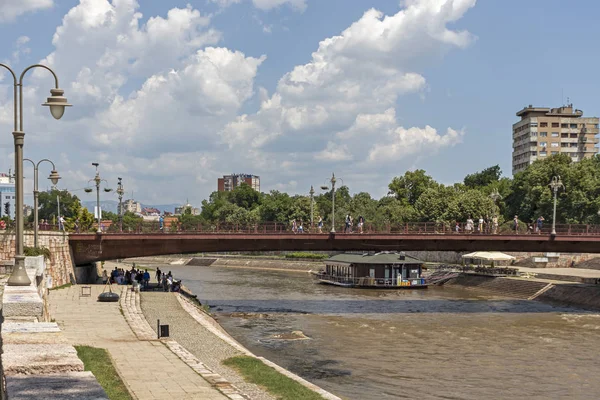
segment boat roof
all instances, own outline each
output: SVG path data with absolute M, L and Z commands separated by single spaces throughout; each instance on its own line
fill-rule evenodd
M 333 256 L 325 260 L 325 263 L 329 263 L 336 262 L 354 264 L 422 264 L 423 262 L 413 257 L 395 252 L 381 252 L 377 253 L 344 253 Z M 400 258 L 404 255 L 404 259 Z

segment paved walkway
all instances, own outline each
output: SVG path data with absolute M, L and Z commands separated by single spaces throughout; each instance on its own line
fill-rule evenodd
M 121 313 L 118 303 L 105 303 L 97 302 L 97 297 L 102 291 L 104 285 L 91 285 L 92 292 L 90 297 L 80 297 L 81 286 L 75 286 L 50 292 L 50 315 L 58 323 L 71 344 L 81 344 L 107 349 L 112 357 L 120 374 L 132 393 L 140 400 L 177 399 L 188 399 L 219 400 L 227 398 L 213 387 L 180 359 L 160 341 L 141 341 L 135 336 Z M 117 290 L 120 295 L 121 286 Z
M 511 266 L 511 268 L 517 268 L 521 272 L 540 274 L 555 275 L 566 276 L 570 276 L 582 278 L 600 278 L 600 270 L 587 269 L 579 268 L 534 268 L 515 266 Z

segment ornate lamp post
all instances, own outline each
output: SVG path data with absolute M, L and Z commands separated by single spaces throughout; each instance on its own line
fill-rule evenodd
M 500 208 L 497 205 L 497 200 L 502 199 L 501 195 L 496 188 L 495 188 L 489 196 L 491 198 L 494 203 L 493 218 L 496 218 L 496 208 Z M 497 220 L 493 221 L 492 229 L 492 233 L 496 235 L 497 227 Z
M 554 193 L 553 219 L 552 222 L 552 230 L 551 235 L 554 236 L 556 235 L 556 231 L 555 227 L 556 217 L 557 195 L 558 190 L 561 188 L 564 190 L 565 188 L 561 180 L 560 176 L 554 176 L 551 181 L 549 185 L 550 186 Z
M 332 177 L 329 181 L 330 183 L 331 181 L 332 193 L 332 225 L 330 233 L 335 233 L 335 185 L 337 181 L 337 180 L 334 173 L 333 172 Z M 320 187 L 323 190 L 327 190 L 330 188 L 326 185 L 324 185 Z
M 39 208 L 38 203 L 39 194 L 38 187 L 39 165 L 43 162 L 49 162 L 52 166 L 52 170 L 50 175 L 48 178 L 52 183 L 53 186 L 56 186 L 60 178 L 60 177 L 53 162 L 47 159 L 43 159 L 36 163 L 30 159 L 25 159 L 23 160 L 31 162 L 34 168 L 34 192 L 33 190 L 34 198 L 34 247 L 38 248 L 38 236 L 39 234 L 38 217 Z
M 123 214 L 122 199 L 125 192 L 123 188 L 122 182 L 122 178 L 118 176 L 118 184 L 116 192 L 118 194 L 119 202 L 119 226 L 120 232 L 122 232 L 123 216 Z
M 97 197 L 97 225 L 98 223 L 97 233 L 100 234 L 102 233 L 101 224 L 101 219 L 100 196 L 100 186 L 102 182 L 108 183 L 107 181 L 101 178 L 98 169 L 99 163 L 91 163 L 96 169 L 96 173 L 94 178 L 88 181 L 88 183 L 94 182 L 96 187 Z M 94 190 L 91 188 L 86 188 L 84 192 L 90 193 Z M 112 189 L 105 187 L 104 190 L 106 193 L 112 191 Z
M 7 65 L 0 63 L 0 67 L 7 69 L 11 74 L 13 78 L 14 122 L 14 129 L 13 133 L 15 152 L 15 170 L 16 176 L 15 187 L 16 195 L 15 226 L 16 230 L 15 239 L 15 263 L 12 274 L 7 283 L 10 286 L 27 286 L 31 283 L 25 270 L 24 263 L 25 258 L 24 253 L 24 244 L 23 235 L 24 231 L 23 208 L 23 154 L 24 136 L 25 136 L 23 124 L 23 78 L 28 71 L 34 68 L 43 68 L 49 71 L 53 75 L 55 82 L 55 88 L 50 90 L 51 95 L 43 105 L 49 106 L 52 116 L 56 119 L 60 119 L 64 113 L 65 107 L 70 106 L 63 95 L 64 91 L 59 88 L 58 78 L 52 69 L 44 65 L 38 64 L 32 65 L 28 67 L 23 71 L 18 79 L 14 71 Z
M 310 222 L 311 230 L 313 227 L 314 217 L 313 208 L 314 200 L 313 202 L 314 196 L 314 189 L 312 184 L 309 192 L 310 196 Z

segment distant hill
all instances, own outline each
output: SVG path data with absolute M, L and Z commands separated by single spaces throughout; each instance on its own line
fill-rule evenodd
M 167 211 L 173 213 L 175 208 L 181 205 L 177 204 L 151 205 L 142 203 L 142 208 L 154 208 L 158 209 L 161 213 Z M 103 211 L 106 211 L 116 213 L 118 212 L 118 206 L 119 202 L 114 200 L 108 200 L 104 201 L 101 201 L 100 204 Z M 96 205 L 96 201 L 83 201 L 82 204 L 85 207 L 91 212 L 93 213 Z

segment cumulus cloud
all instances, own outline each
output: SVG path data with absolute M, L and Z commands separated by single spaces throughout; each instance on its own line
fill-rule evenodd
M 26 13 L 49 8 L 53 6 L 53 0 L 2 0 L 0 3 L 0 23 L 13 21 L 21 15 Z
M 44 99 L 51 84 L 47 72 L 41 71 L 26 82 L 26 126 L 28 151 L 41 152 L 27 156 L 54 157 L 67 188 L 80 187 L 94 174 L 89 162 L 98 160 L 104 177 L 112 181 L 122 175 L 127 190 L 134 190 L 138 199 L 148 203 L 182 201 L 188 196 L 197 203 L 215 189 L 218 175 L 238 171 L 261 174 L 263 191 L 275 188 L 296 192 L 343 166 L 347 185 L 364 184 L 364 189 L 388 184 L 379 171 L 398 166 L 398 158 L 417 153 L 430 154 L 460 142 L 464 131 L 449 129 L 443 135 L 434 127 L 403 127 L 397 122 L 403 117 L 396 107 L 398 97 L 422 93 L 428 86 L 422 71 L 433 60 L 438 61 L 447 51 L 466 47 L 475 39 L 470 33 L 447 28 L 475 4 L 475 0 L 410 0 L 396 13 L 388 16 L 372 8 L 338 35 L 322 40 L 306 64 L 298 65 L 282 76 L 271 94 L 261 87 L 256 94 L 255 79 L 266 57 L 220 46 L 222 34 L 211 26 L 211 17 L 192 7 L 175 8 L 160 16 L 143 17 L 139 3 L 134 0 L 80 0 L 64 17 L 53 38 L 53 51 L 42 61 L 56 69 L 67 96 L 74 105 L 60 122 L 51 121 L 32 99 Z M 0 124 L 11 125 L 10 88 L 0 84 Z M 265 10 L 288 5 L 302 12 L 306 1 L 254 0 L 256 7 Z M 256 112 L 245 106 L 251 98 L 260 102 Z M 230 5 L 237 0 L 219 0 L 220 5 Z

